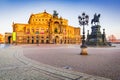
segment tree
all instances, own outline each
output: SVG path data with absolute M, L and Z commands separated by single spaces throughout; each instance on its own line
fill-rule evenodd
M 116 37 L 113 35 L 111 35 L 108 37 L 109 41 L 109 42 L 113 42 L 117 41 Z

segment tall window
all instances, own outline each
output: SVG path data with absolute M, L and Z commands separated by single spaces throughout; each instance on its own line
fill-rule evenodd
M 31 33 L 30 32 L 30 29 L 27 29 L 27 34 Z
M 57 22 L 56 23 L 55 21 L 54 26 L 55 24 L 54 33 L 59 33 L 60 31 L 59 23 Z
M 26 27 L 24 27 L 24 33 L 26 33 Z
M 48 34 L 49 31 L 47 27 L 46 31 Z
M 39 28 L 36 28 L 36 32 L 34 33 L 39 34 Z
M 32 29 L 32 33 L 34 33 L 34 29 Z
M 44 34 L 44 28 L 41 28 L 41 32 L 39 33 Z

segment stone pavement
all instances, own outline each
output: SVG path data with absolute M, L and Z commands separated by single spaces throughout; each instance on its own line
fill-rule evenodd
M 109 79 L 101 77 L 94 76 L 86 74 L 73 71 L 69 71 L 67 70 L 54 67 L 34 61 L 23 56 L 23 51 L 22 47 L 18 46 L 9 46 L 11 47 L 4 48 L 0 48 L 0 80 L 112 80 L 110 79 Z

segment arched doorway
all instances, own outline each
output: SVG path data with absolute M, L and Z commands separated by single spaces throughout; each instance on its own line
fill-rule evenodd
M 34 44 L 34 37 L 32 37 L 32 44 Z
M 44 44 L 44 40 L 41 40 L 41 43 Z
M 34 44 L 34 40 L 32 40 L 32 44 Z
M 60 41 L 60 44 L 62 44 L 62 38 Z
M 36 43 L 39 44 L 39 37 L 37 35 L 36 39 Z
M 66 40 L 65 39 L 64 44 L 66 44 Z
M 55 44 L 59 44 L 59 37 L 57 35 L 55 38 Z
M 10 45 L 11 41 L 12 36 L 9 36 L 8 39 L 8 45 L 9 43 Z
M 49 42 L 49 40 L 46 40 L 47 45 Z
M 27 42 L 29 45 L 30 42 L 30 38 L 28 36 L 27 38 Z

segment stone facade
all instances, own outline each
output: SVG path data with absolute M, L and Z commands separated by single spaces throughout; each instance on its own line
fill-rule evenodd
M 5 35 L 5 42 L 6 44 L 11 43 L 13 43 L 12 38 L 12 33 L 8 32 L 6 32 Z
M 0 43 L 4 43 L 4 37 L 1 33 L 0 36 Z
M 80 28 L 78 28 L 71 26 L 68 25 L 68 20 L 66 19 L 61 18 L 63 17 L 58 17 L 58 15 L 56 11 L 54 11 L 53 15 L 50 14 L 45 11 L 44 12 L 36 14 L 31 14 L 30 18 L 29 19 L 28 24 L 15 23 L 14 22 L 12 26 L 13 28 L 13 32 L 16 32 L 16 41 L 12 41 L 10 36 L 12 36 L 11 32 L 10 34 L 6 34 L 6 43 L 15 43 L 13 42 L 20 44 L 35 44 L 39 43 L 42 44 L 40 43 L 47 44 L 45 43 L 55 44 L 53 43 L 58 44 L 79 44 L 81 43 Z

